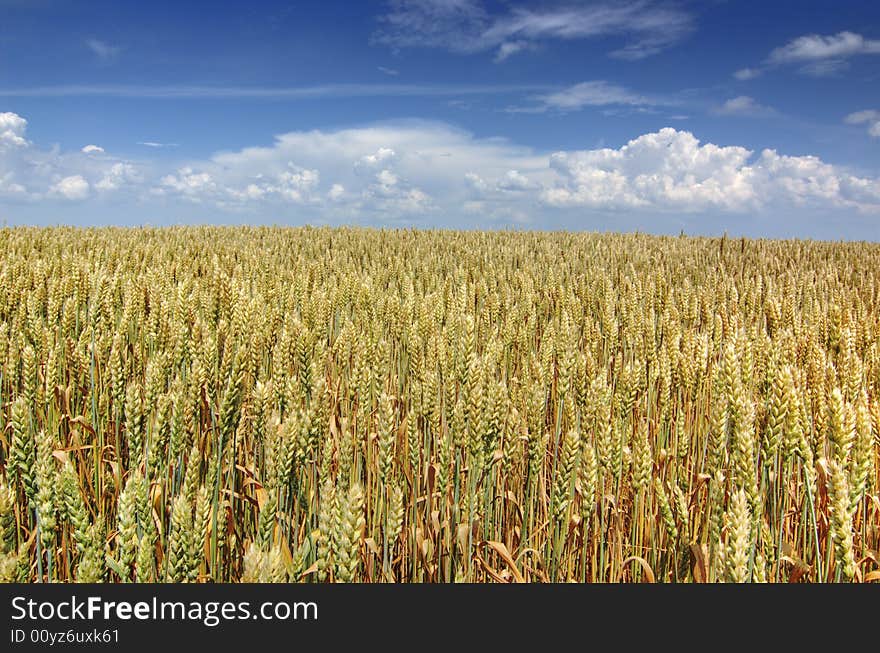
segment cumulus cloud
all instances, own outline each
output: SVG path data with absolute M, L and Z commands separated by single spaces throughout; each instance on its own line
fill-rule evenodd
M 373 36 L 373 41 L 396 48 L 413 47 L 433 47 L 466 54 L 496 50 L 495 61 L 500 62 L 519 52 L 546 41 L 596 38 L 613 36 L 626 38 L 623 46 L 611 52 L 610 56 L 630 60 L 639 60 L 657 53 L 679 41 L 693 29 L 693 18 L 680 8 L 648 0 L 580 5 L 558 3 L 538 8 L 515 6 L 495 15 L 479 0 L 391 0 L 389 12 L 380 18 L 381 27 Z
M 471 134 L 442 123 L 419 121 L 404 121 L 343 130 L 296 132 L 279 135 L 271 146 L 248 148 L 234 152 L 222 152 L 205 161 L 195 161 L 161 180 L 154 191 L 168 200 L 176 196 L 193 202 L 194 198 L 220 205 L 252 210 L 284 210 L 284 205 L 295 204 L 308 210 L 310 215 L 332 220 L 345 216 L 367 220 L 420 219 L 442 207 L 454 207 L 464 202 L 474 189 L 464 181 L 465 172 L 476 170 L 489 181 L 484 182 L 489 201 L 502 201 L 498 183 L 513 169 L 524 175 L 536 172 L 548 178 L 551 174 L 545 157 L 501 139 L 476 139 Z
M 59 195 L 70 200 L 82 200 L 88 198 L 90 191 L 90 187 L 88 182 L 80 175 L 74 175 L 63 178 L 51 186 L 50 190 L 50 194 Z
M 832 75 L 848 67 L 848 60 L 856 56 L 880 54 L 880 40 L 866 38 L 860 34 L 848 31 L 842 31 L 832 35 L 807 34 L 793 39 L 784 45 L 773 49 L 764 61 L 762 68 L 745 68 L 733 74 L 737 79 L 744 80 L 755 78 L 768 68 L 790 65 L 797 65 L 800 72 L 815 76 L 825 76 Z
M 114 191 L 126 185 L 131 185 L 138 184 L 143 181 L 143 175 L 134 165 L 124 162 L 117 162 L 112 164 L 110 168 L 105 171 L 103 175 L 93 186 L 100 192 Z
M 0 198 L 13 199 L 19 201 L 36 201 L 44 199 L 62 200 L 83 200 L 92 196 L 92 189 L 104 194 L 127 187 L 137 186 L 144 178 L 138 165 L 107 155 L 101 146 L 90 144 L 77 151 L 62 152 L 57 146 L 49 149 L 41 148 L 28 140 L 26 134 L 28 121 L 17 113 L 0 113 Z
M 689 212 L 713 210 L 736 212 L 750 212 L 782 206 L 844 207 L 868 211 L 880 211 L 880 180 L 854 177 L 812 156 L 790 157 L 766 148 L 757 158 L 749 149 L 736 146 L 721 147 L 710 143 L 702 144 L 689 132 L 666 128 L 638 137 L 620 148 L 556 153 L 551 156 L 550 164 L 563 181 L 541 193 L 543 200 L 552 206 L 627 209 L 646 209 Z
M 473 172 L 467 172 L 464 177 L 466 183 L 469 188 L 478 193 L 482 193 L 488 190 L 489 186 L 485 180 L 478 174 Z
M 276 178 L 277 182 L 275 186 L 269 185 L 265 186 L 265 191 L 278 193 L 284 199 L 292 202 L 301 203 L 308 200 L 312 192 L 318 187 L 320 180 L 320 174 L 318 170 L 301 168 L 297 166 L 291 165 L 289 170 L 279 173 Z
M 22 147 L 28 144 L 24 136 L 26 130 L 27 122 L 23 117 L 11 112 L 2 112 L 0 115 L 0 146 L 9 147 Z
M 748 148 L 701 143 L 692 133 L 669 128 L 640 136 L 620 147 L 544 154 L 497 139 L 477 139 L 467 133 L 439 123 L 409 122 L 335 131 L 294 132 L 278 136 L 273 146 L 220 154 L 164 185 L 185 197 L 194 194 L 216 200 L 264 202 L 287 200 L 303 201 L 316 210 L 360 216 L 414 217 L 439 209 L 452 216 L 478 204 L 502 216 L 501 206 L 534 216 L 557 207 L 613 210 L 750 213 L 778 207 L 810 207 L 864 211 L 880 211 L 880 180 L 856 176 L 811 156 L 789 157 L 767 149 L 757 155 Z M 276 190 L 281 169 L 289 171 L 295 165 L 298 195 L 285 196 Z M 741 110 L 752 107 L 753 102 L 734 103 Z M 324 175 L 334 183 L 321 186 Z M 303 170 L 315 170 L 315 175 L 304 175 Z
M 639 136 L 618 147 L 543 152 L 499 138 L 481 138 L 443 123 L 420 121 L 389 122 L 347 129 L 300 131 L 280 134 L 267 146 L 219 152 L 205 159 L 141 162 L 118 160 L 109 155 L 42 149 L 27 140 L 23 117 L 4 117 L 0 154 L 0 209 L 14 217 L 16 206 L 42 206 L 38 200 L 77 203 L 96 214 L 101 205 L 125 207 L 125 216 L 138 206 L 151 217 L 197 215 L 202 220 L 245 211 L 250 219 L 387 224 L 491 225 L 532 221 L 536 226 L 581 225 L 593 215 L 616 215 L 648 228 L 663 216 L 727 216 L 728 224 L 762 215 L 800 214 L 803 208 L 815 209 L 830 219 L 838 215 L 880 214 L 880 179 L 856 174 L 812 156 L 789 156 L 771 149 L 755 152 L 744 147 L 701 142 L 691 132 L 667 128 Z M 872 126 L 880 117 L 875 111 L 860 111 L 846 118 L 849 123 Z
M 384 163 L 393 160 L 396 154 L 392 148 L 380 147 L 373 153 L 362 156 L 359 160 L 360 165 L 367 168 L 373 168 Z
M 345 195 L 345 188 L 342 184 L 334 183 L 331 187 L 327 194 L 328 199 L 332 201 L 338 201 L 342 199 Z
M 394 186 L 396 186 L 399 180 L 395 174 L 388 169 L 384 169 L 376 175 L 376 179 L 382 188 L 389 189 Z
M 183 167 L 177 171 L 177 174 L 170 174 L 161 178 L 159 187 L 155 189 L 159 195 L 172 190 L 189 201 L 200 202 L 217 188 L 211 174 L 204 172 L 196 172 L 190 167 Z
M 845 122 L 849 124 L 866 124 L 869 136 L 880 138 L 880 111 L 876 110 L 863 110 L 852 113 L 845 117 Z
M 535 187 L 528 177 L 516 170 L 509 170 L 502 178 L 497 185 L 500 190 L 507 191 L 524 191 L 529 190 Z

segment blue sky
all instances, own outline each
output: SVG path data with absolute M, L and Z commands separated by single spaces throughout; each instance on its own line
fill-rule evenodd
M 59 0 L 0 0 L 0 222 L 44 224 L 310 223 L 433 227 L 577 229 L 880 240 L 880 7 L 871 2 L 656 2 L 652 0 L 605 2 L 422 0 L 383 2 L 144 3 Z

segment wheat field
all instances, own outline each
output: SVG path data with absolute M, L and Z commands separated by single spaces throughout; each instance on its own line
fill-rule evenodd
M 866 582 L 880 580 L 880 246 L 872 244 L 572 233 L 415 231 L 344 228 L 74 228 L 0 228 L 0 580 L 16 582 Z

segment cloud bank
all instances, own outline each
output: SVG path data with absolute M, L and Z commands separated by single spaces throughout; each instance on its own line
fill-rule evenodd
M 876 213 L 880 210 L 880 180 L 851 175 L 812 156 L 785 156 L 767 148 L 757 155 L 744 147 L 703 144 L 689 132 L 665 128 L 657 132 L 640 136 L 620 148 L 554 153 L 550 158 L 550 164 L 563 181 L 543 191 L 542 198 L 551 205 L 636 210 L 648 209 L 687 212 L 717 211 L 743 213 L 806 207 L 830 210 L 844 208 Z
M 719 216 L 731 223 L 756 215 L 793 215 L 805 208 L 821 212 L 830 220 L 837 216 L 861 216 L 874 222 L 880 219 L 880 179 L 829 164 L 813 156 L 789 156 L 770 149 L 756 152 L 740 146 L 705 143 L 688 131 L 666 128 L 638 136 L 620 147 L 542 152 L 499 138 L 480 138 L 444 123 L 417 121 L 383 123 L 348 129 L 291 132 L 279 135 L 269 145 L 219 152 L 204 160 L 130 161 L 94 146 L 71 152 L 42 148 L 26 139 L 27 120 L 15 113 L 0 113 L 0 212 L 7 217 L 42 211 L 63 216 L 63 205 L 99 208 L 108 201 L 122 208 L 147 207 L 154 216 L 204 215 L 293 222 L 497 226 L 514 223 L 546 228 L 566 219 L 574 227 L 594 213 L 630 216 L 649 226 L 656 216 L 700 215 Z M 850 117 L 850 123 L 870 122 L 876 115 L 867 111 Z

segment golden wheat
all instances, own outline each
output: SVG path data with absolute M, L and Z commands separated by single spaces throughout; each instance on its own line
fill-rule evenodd
M 872 244 L 558 233 L 462 232 L 311 228 L 176 228 L 160 229 L 5 228 L 0 234 L 0 581 L 327 582 L 873 581 L 879 579 L 880 533 L 880 246 Z

